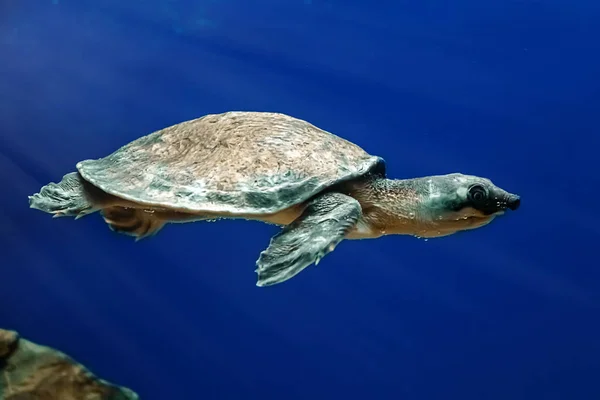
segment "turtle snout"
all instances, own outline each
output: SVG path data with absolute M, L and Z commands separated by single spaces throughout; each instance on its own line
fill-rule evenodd
M 507 201 L 507 208 L 508 208 L 513 211 L 517 210 L 520 206 L 521 199 L 520 201 L 520 196 L 511 194 L 508 198 Z

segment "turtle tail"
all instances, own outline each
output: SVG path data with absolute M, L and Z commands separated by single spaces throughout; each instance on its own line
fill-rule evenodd
M 94 191 L 100 191 L 82 179 L 78 172 L 73 172 L 65 175 L 59 183 L 50 183 L 42 187 L 39 193 L 29 196 L 29 200 L 30 208 L 37 209 L 51 214 L 55 217 L 70 216 L 75 217 L 76 219 L 99 210 L 99 208 L 94 201 Z

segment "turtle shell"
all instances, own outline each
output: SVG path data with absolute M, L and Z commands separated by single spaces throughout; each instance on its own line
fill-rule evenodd
M 83 178 L 109 194 L 143 205 L 195 213 L 207 212 L 221 214 L 271 214 L 300 203 L 334 184 L 359 177 L 370 172 L 385 175 L 385 165 L 381 158 L 370 155 L 358 146 L 302 120 L 278 113 L 254 112 L 228 112 L 209 115 L 165 128 L 131 142 L 104 158 L 79 162 L 76 167 Z

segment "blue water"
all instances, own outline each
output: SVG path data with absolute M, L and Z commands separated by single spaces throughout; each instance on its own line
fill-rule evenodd
M 600 232 L 598 161 L 600 93 L 600 2 L 588 0 L 501 1 L 229 0 L 196 1 L 47 0 L 0 2 L 0 327 L 18 330 L 26 338 L 63 350 L 104 378 L 134 389 L 145 399 L 329 399 L 592 400 L 600 398 L 600 264 L 598 251 Z M 102 157 L 135 138 L 180 121 L 229 110 L 279 111 L 302 118 L 348 139 L 387 160 L 389 176 L 399 178 L 458 172 L 487 176 L 498 185 L 522 196 L 522 206 L 482 229 L 428 241 L 403 236 L 344 242 L 320 263 L 283 284 L 267 288 L 255 287 L 254 262 L 277 228 L 259 223 L 236 221 L 169 225 L 155 237 L 135 243 L 131 238 L 111 232 L 97 214 L 79 220 L 57 219 L 28 207 L 27 196 L 72 170 L 78 160 Z

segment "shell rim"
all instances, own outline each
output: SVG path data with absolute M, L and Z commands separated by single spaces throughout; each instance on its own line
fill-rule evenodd
M 386 177 L 386 164 L 384 159 L 378 156 L 371 156 L 355 173 L 351 173 L 337 179 L 322 182 L 311 191 L 299 197 L 297 201 L 289 203 L 282 207 L 275 208 L 262 207 L 264 208 L 242 208 L 232 205 L 224 203 L 204 203 L 204 208 L 175 207 L 171 204 L 164 202 L 149 202 L 141 201 L 133 196 L 123 194 L 113 189 L 106 189 L 97 183 L 93 177 L 86 173 L 84 166 L 85 162 L 94 160 L 84 160 L 77 163 L 76 168 L 83 179 L 108 194 L 134 203 L 146 207 L 192 214 L 200 214 L 205 213 L 231 215 L 265 215 L 274 214 L 279 212 L 294 205 L 301 204 L 314 196 L 332 186 L 371 174 L 372 176 Z M 206 207 L 207 204 L 215 205 L 217 207 Z M 224 194 L 232 191 L 220 191 Z

